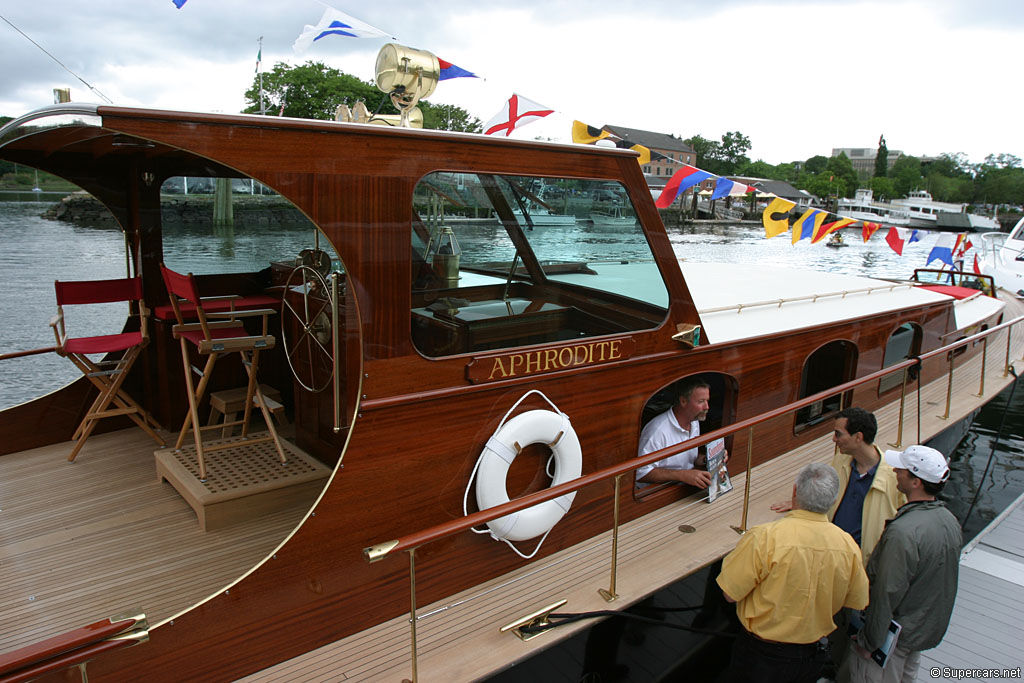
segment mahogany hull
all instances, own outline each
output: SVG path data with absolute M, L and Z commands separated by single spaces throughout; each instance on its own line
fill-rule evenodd
M 461 517 L 463 495 L 477 456 L 507 411 L 528 389 L 540 390 L 571 418 L 582 448 L 584 475 L 635 458 L 645 403 L 672 382 L 695 373 L 714 373 L 731 387 L 730 421 L 744 420 L 798 399 L 804 363 L 811 351 L 841 339 L 857 348 L 855 378 L 881 369 L 886 341 L 903 322 L 921 326 L 923 351 L 939 347 L 953 325 L 950 302 L 730 343 L 686 348 L 671 339 L 679 325 L 701 322 L 635 158 L 625 153 L 527 143 L 511 145 L 468 136 L 387 131 L 353 125 L 101 108 L 104 134 L 71 133 L 47 145 L 13 142 L 2 156 L 62 175 L 89 189 L 111 209 L 137 247 L 137 266 L 153 306 L 167 302 L 157 269 L 162 256 L 158 191 L 137 179 L 203 172 L 253 177 L 283 195 L 318 226 L 345 263 L 355 362 L 349 365 L 346 403 L 350 411 L 347 447 L 340 453 L 338 436 L 327 440 L 341 464 L 309 517 L 273 555 L 237 583 L 152 631 L 150 642 L 90 662 L 91 680 L 232 680 L 408 612 L 408 565 L 399 557 L 368 565 L 363 548 Z M 668 314 L 658 326 L 621 335 L 632 348 L 630 357 L 583 367 L 537 372 L 523 378 L 474 383 L 467 379 L 468 354 L 432 360 L 417 352 L 411 337 L 410 197 L 419 178 L 438 169 L 618 180 L 628 187 L 669 294 Z M 417 598 L 425 604 L 507 572 L 525 562 L 487 537 L 465 533 L 424 546 L 417 554 Z M 173 425 L 183 417 L 182 382 L 169 330 L 158 325 L 137 373 L 138 385 L 160 389 L 143 393 L 150 409 Z M 542 558 L 610 529 L 613 505 L 607 490 L 580 490 L 569 514 L 552 530 L 538 556 Z M 771 421 L 756 430 L 752 452 L 755 466 L 831 430 L 829 421 L 796 431 L 792 415 Z M 34 404 L 0 415 L 0 443 L 16 433 L 19 450 L 34 443 L 17 424 L 31 423 L 33 410 L 73 412 L 81 397 L 69 391 L 59 406 Z M 623 521 L 633 520 L 693 492 L 675 487 L 638 497 L 629 485 L 618 496 Z M 852 402 L 870 409 L 898 398 L 899 389 L 880 395 L 875 384 L 853 391 Z M 514 475 L 511 496 L 535 489 L 541 457 Z M 732 439 L 731 471 L 746 468 L 747 435 Z M 131 153 L 109 143 L 114 133 L 153 142 Z M 946 372 L 941 363 L 924 366 L 925 380 Z M 283 378 L 283 362 L 268 355 L 267 365 Z

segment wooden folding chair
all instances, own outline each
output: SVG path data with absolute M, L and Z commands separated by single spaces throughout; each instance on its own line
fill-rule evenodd
M 203 453 L 269 441 L 273 442 L 282 463 L 288 462 L 257 378 L 260 351 L 273 348 L 276 340 L 268 332 L 268 317 L 277 312 L 271 309 L 235 310 L 208 313 L 204 308 L 204 303 L 221 302 L 239 297 L 200 297 L 192 274 L 182 275 L 161 265 L 161 270 L 177 323 L 172 329 L 174 337 L 180 340 L 185 377 L 189 401 L 189 412 L 178 436 L 175 448 L 180 449 L 189 430 L 193 432 L 201 481 L 206 481 L 206 466 Z M 207 388 L 217 359 L 223 354 L 238 352 L 248 376 L 247 393 L 242 420 L 211 426 L 218 429 L 241 424 L 243 440 L 203 445 L 202 430 L 211 428 L 200 423 L 198 409 Z M 267 436 L 249 437 L 251 410 L 254 403 L 260 407 L 269 432 Z M 241 318 L 262 316 L 262 332 L 258 335 L 248 335 Z M 189 358 L 189 346 L 196 348 L 199 354 L 208 357 L 203 369 L 193 368 Z M 185 302 L 193 305 L 198 322 L 186 323 L 182 311 Z M 193 381 L 193 371 L 200 375 L 198 386 Z
M 126 415 L 163 447 L 164 442 L 154 429 L 159 427 L 155 420 L 122 389 L 122 384 L 141 351 L 149 342 L 147 321 L 148 311 L 142 300 L 141 278 L 92 281 L 55 281 L 55 288 L 58 314 L 49 322 L 55 333 L 57 353 L 70 359 L 99 390 L 98 395 L 72 437 L 76 443 L 67 461 L 74 460 L 100 419 L 121 415 Z M 68 338 L 64 314 L 64 306 L 120 302 L 135 302 L 138 308 L 140 331 L 90 337 Z M 103 360 L 93 361 L 88 356 L 98 354 L 106 356 Z M 121 352 L 120 359 L 108 356 Z

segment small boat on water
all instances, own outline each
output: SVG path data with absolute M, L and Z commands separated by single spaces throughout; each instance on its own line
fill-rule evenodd
M 535 202 L 531 202 L 527 204 L 525 211 L 517 207 L 512 210 L 513 214 L 519 222 L 525 226 L 531 225 L 540 227 L 553 226 L 567 226 L 576 224 L 576 219 L 574 215 L 558 214 L 552 212 L 547 206 Z
M 111 214 L 124 233 L 126 273 L 144 304 L 116 332 L 146 341 L 123 385 L 123 397 L 70 464 L 66 459 L 98 394 L 90 377 L 0 413 L 0 491 L 5 537 L 0 540 L 0 674 L 57 681 L 79 664 L 92 681 L 312 680 L 319 675 L 357 680 L 476 680 L 573 634 L 578 624 L 536 638 L 522 630 L 568 600 L 568 610 L 621 609 L 724 556 L 746 526 L 770 518 L 766 502 L 787 497 L 797 468 L 831 454 L 832 416 L 851 403 L 877 412 L 887 441 L 927 439 L 990 399 L 1007 380 L 977 334 L 1022 354 L 1019 308 L 960 283 L 884 280 L 765 266 L 755 268 L 678 260 L 632 151 L 363 124 L 68 103 L 39 109 L 0 127 L 0 159 L 44 170 L 86 188 Z M 524 222 L 524 187 L 555 182 L 579 202 L 615 185 L 636 219 L 611 234 L 565 215 L 532 232 Z M 708 506 L 704 491 L 676 485 L 634 486 L 634 468 L 725 437 L 734 489 Z M 674 386 L 697 375 L 711 386 L 711 407 L 700 437 L 638 459 L 636 445 L 645 422 L 671 404 Z M 210 337 L 191 349 L 202 302 L 225 317 L 253 307 L 247 342 L 260 348 L 258 399 L 230 343 Z M 249 231 L 271 230 L 297 221 L 296 240 L 241 266 L 211 271 L 172 242 L 231 252 Z M 947 406 L 903 427 L 901 398 L 910 368 Z M 232 414 L 264 414 L 268 431 L 277 425 L 284 454 L 262 445 L 236 447 Z M 205 211 L 182 218 L 180 196 L 161 192 L 186 177 L 210 180 Z M 494 224 L 444 225 L 442 204 L 457 195 L 471 215 L 496 216 Z M 206 468 L 178 428 L 209 414 Z M 201 354 L 228 354 L 195 394 L 189 391 Z M 151 415 L 168 447 L 160 448 L 129 417 Z M 190 309 L 170 293 L 190 281 L 205 298 Z M 233 179 L 266 191 L 232 196 Z M 15 363 L 32 352 L 2 353 L 0 362 Z
M 622 211 L 621 207 L 615 207 L 609 210 L 607 209 L 595 209 L 590 212 L 590 217 L 595 226 L 602 227 L 622 227 L 634 225 L 636 222 L 636 216 L 625 215 Z
M 837 231 L 832 233 L 826 243 L 826 246 L 835 248 L 848 246 L 848 244 L 845 240 L 841 232 Z

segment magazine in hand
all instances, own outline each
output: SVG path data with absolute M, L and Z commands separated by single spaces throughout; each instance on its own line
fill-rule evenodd
M 880 667 L 884 668 L 890 654 L 895 646 L 902 628 L 900 624 L 892 619 L 887 630 L 885 639 L 880 647 L 871 653 L 871 657 Z M 863 611 L 852 610 L 849 625 L 849 634 L 854 637 L 863 627 Z
M 708 490 L 708 503 L 712 502 L 720 495 L 731 490 L 732 485 L 725 462 L 725 439 L 719 439 L 707 444 L 707 469 L 711 476 L 711 480 Z

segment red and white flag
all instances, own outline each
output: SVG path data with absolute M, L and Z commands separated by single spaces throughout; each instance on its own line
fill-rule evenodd
M 525 98 L 514 93 L 505 104 L 502 110 L 483 126 L 484 134 L 489 135 L 510 136 L 513 130 L 553 113 L 553 110 Z
M 890 227 L 885 239 L 889 245 L 898 255 L 902 255 L 903 248 L 905 243 L 905 238 L 903 232 L 900 228 Z

